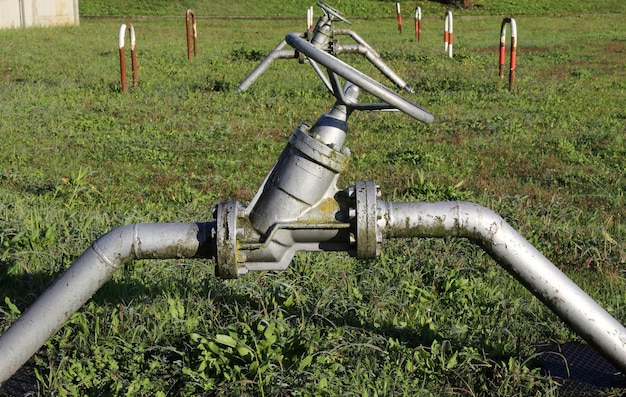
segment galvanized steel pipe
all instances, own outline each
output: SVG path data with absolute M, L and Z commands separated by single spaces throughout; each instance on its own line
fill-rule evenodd
M 333 56 L 318 49 L 310 43 L 294 34 L 288 34 L 286 37 L 286 42 L 293 47 L 302 52 L 315 61 L 324 65 L 328 69 L 396 108 L 415 118 L 427 124 L 431 124 L 435 119 L 432 115 L 416 105 L 392 92 L 388 88 Z
M 215 222 L 207 223 L 183 223 L 137 224 L 124 226 L 113 230 L 96 240 L 82 256 L 57 279 L 21 316 L 11 327 L 0 336 L 0 384 L 12 376 L 71 316 L 75 312 L 124 264 L 137 259 L 214 258 L 216 254 L 215 239 Z
M 312 21 L 313 11 L 311 7 L 307 15 L 307 31 L 298 36 L 305 38 L 313 47 L 336 56 L 344 52 L 357 52 L 362 54 L 399 87 L 410 93 L 415 92 L 405 82 L 386 65 L 378 53 L 357 34 L 349 29 L 337 29 L 331 24 L 334 20 L 352 24 L 336 10 L 321 1 L 316 4 L 321 7 L 324 13 L 318 20 L 312 31 Z M 236 92 L 244 92 L 264 72 L 275 59 L 282 59 L 297 58 L 302 63 L 307 60 L 297 51 L 281 50 L 286 45 L 284 40 L 238 85 Z M 360 45 L 354 46 L 342 46 L 333 38 L 338 35 L 349 35 Z M 325 78 L 320 75 L 323 81 Z
M 272 62 L 277 59 L 293 59 L 297 57 L 297 54 L 292 50 L 283 50 L 287 43 L 283 39 L 275 49 L 271 51 L 263 61 L 242 81 L 236 89 L 236 92 L 240 93 L 248 89 L 258 78 L 262 74 L 267 70 Z
M 378 226 L 384 238 L 426 237 L 461 237 L 469 239 L 478 244 L 566 323 L 591 345 L 596 348 L 619 369 L 626 373 L 626 329 L 578 286 L 564 274 L 497 214 L 491 210 L 473 203 L 461 202 L 421 203 L 403 203 L 378 201 Z
M 399 88 L 404 90 L 410 93 L 414 93 L 414 90 L 399 76 L 388 66 L 384 62 L 378 53 L 371 48 L 370 46 L 361 44 L 343 45 L 337 44 L 333 46 L 333 52 L 337 55 L 347 53 L 357 53 L 363 55 L 387 77 Z
M 381 57 L 380 56 L 362 37 L 352 30 L 348 29 L 344 29 L 336 28 L 333 27 L 332 33 L 333 37 L 337 35 L 345 35 L 349 36 L 359 44 L 366 46 L 373 52 L 377 54 L 377 56 Z M 335 45 L 334 43 L 333 46 Z

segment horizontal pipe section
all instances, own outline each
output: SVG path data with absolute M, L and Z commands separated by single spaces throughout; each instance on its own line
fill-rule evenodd
M 472 203 L 462 202 L 422 203 L 396 203 L 379 201 L 379 226 L 382 230 L 383 237 L 462 237 L 470 239 L 481 246 L 503 267 L 515 277 L 538 298 L 583 338 L 623 372 L 626 372 L 626 329 L 579 287 L 565 275 L 497 214 L 489 209 Z
M 0 384 L 10 378 L 76 311 L 102 287 L 115 271 L 128 262 L 138 259 L 215 258 L 215 222 L 209 223 L 182 223 L 136 224 L 116 228 L 98 239 L 42 294 L 0 338 Z
M 366 46 L 374 53 L 377 55 L 375 56 L 381 56 L 376 53 L 376 52 L 362 37 L 355 32 L 349 29 L 341 29 L 333 28 L 333 36 L 340 35 L 345 35 L 349 36 L 359 44 Z

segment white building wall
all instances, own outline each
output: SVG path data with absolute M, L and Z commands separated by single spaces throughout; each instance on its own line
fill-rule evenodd
M 41 26 L 66 25 L 79 25 L 78 0 L 0 0 L 0 28 L 11 28 Z

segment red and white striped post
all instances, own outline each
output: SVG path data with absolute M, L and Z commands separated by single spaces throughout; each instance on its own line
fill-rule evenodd
M 312 30 L 313 26 L 313 19 L 314 19 L 313 15 L 314 15 L 313 11 L 313 7 L 312 6 L 307 9 L 307 30 Z
M 503 19 L 501 26 L 500 39 L 499 73 L 500 77 L 504 78 L 505 49 L 506 43 L 506 25 L 510 23 L 511 29 L 510 65 L 509 78 L 509 90 L 511 91 L 513 88 L 515 80 L 516 59 L 517 39 L 517 32 L 515 20 L 507 17 Z
M 445 14 L 444 21 L 444 51 L 448 52 L 450 58 L 454 57 L 453 56 L 453 19 L 452 12 L 448 10 Z
M 136 55 L 136 41 L 134 28 L 132 24 L 128 23 L 120 25 L 119 36 L 120 71 L 122 92 L 127 93 L 128 91 L 126 77 L 126 67 L 124 46 L 125 40 L 125 34 L 126 30 L 130 30 L 131 54 L 132 76 L 133 82 L 133 86 L 138 86 L 137 58 Z
M 402 32 L 402 19 L 400 7 L 400 3 L 398 1 L 396 4 L 396 14 L 397 18 L 398 30 L 401 34 Z
M 415 37 L 418 42 L 421 40 L 421 21 L 422 17 L 421 8 L 417 5 L 415 12 Z
M 186 12 L 186 23 L 187 45 L 187 50 L 188 60 L 191 60 L 191 42 L 193 39 L 193 53 L 194 57 L 197 57 L 197 51 L 198 53 L 197 44 L 197 30 L 196 19 L 194 11 L 189 8 Z M 191 30 L 190 27 L 190 21 L 191 23 Z

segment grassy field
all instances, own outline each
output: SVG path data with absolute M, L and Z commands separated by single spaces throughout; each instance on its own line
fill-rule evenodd
M 0 31 L 0 331 L 5 330 L 95 239 L 115 227 L 136 222 L 187 222 L 212 220 L 212 207 L 220 200 L 250 201 L 297 125 L 316 121 L 334 102 L 309 66 L 280 59 L 244 94 L 233 90 L 288 32 L 303 31 L 304 18 L 266 19 L 273 16 L 298 17 L 301 2 L 134 2 L 132 8 L 121 8 L 122 1 L 81 1 L 82 15 L 127 15 L 123 17 L 82 18 L 80 26 Z M 35 355 L 30 367 L 40 395 L 138 396 L 257 395 L 399 395 L 558 396 L 559 385 L 542 374 L 535 346 L 549 342 L 580 342 L 580 338 L 482 251 L 465 239 L 386 240 L 379 260 L 358 261 L 343 254 L 299 253 L 285 273 L 263 272 L 228 281 L 218 280 L 207 261 L 136 261 L 118 273 Z M 368 179 L 380 184 L 384 200 L 411 201 L 469 200 L 494 209 L 620 321 L 626 324 L 626 78 L 626 1 L 516 2 L 477 1 L 471 10 L 454 9 L 454 59 L 444 54 L 442 39 L 444 5 L 425 2 L 422 41 L 416 44 L 412 30 L 412 4 L 405 3 L 405 32 L 397 33 L 394 2 L 344 0 L 331 4 L 354 22 L 351 28 L 381 53 L 386 62 L 416 90 L 407 97 L 436 116 L 430 127 L 397 113 L 355 113 L 346 143 L 353 155 L 341 186 Z M 137 34 L 140 86 L 120 93 L 117 35 L 120 23 L 132 22 Z M 515 16 L 518 27 L 518 70 L 513 92 L 498 76 L 499 25 L 504 14 Z M 199 56 L 190 62 L 186 56 L 184 11 L 191 6 L 199 16 L 258 16 L 254 19 L 198 18 Z M 384 79 L 362 57 L 345 55 L 342 59 L 385 83 Z M 179 15 L 179 19 L 131 16 Z

